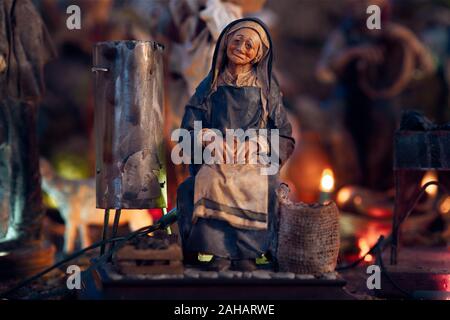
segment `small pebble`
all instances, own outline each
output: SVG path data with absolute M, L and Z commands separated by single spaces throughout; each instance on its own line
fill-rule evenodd
M 190 278 L 199 278 L 200 276 L 199 271 L 191 269 L 186 269 L 184 272 L 185 277 Z
M 273 273 L 272 276 L 273 279 L 295 279 L 295 274 L 290 272 L 275 272 L 277 273 Z
M 200 278 L 213 279 L 215 279 L 219 277 L 218 272 L 212 271 L 201 271 L 200 273 L 199 271 Z
M 109 267 L 108 267 L 103 270 L 107 273 L 107 275 L 113 280 L 120 280 L 124 278 L 124 276 L 123 275 L 119 273 L 115 270 Z
M 175 279 L 180 279 L 184 278 L 184 275 L 182 274 L 157 274 L 153 275 L 145 275 L 144 278 L 147 279 L 158 280 Z
M 296 274 L 296 279 L 306 280 L 315 279 L 314 275 L 310 274 Z
M 263 270 L 257 270 L 252 272 L 252 277 L 258 279 L 270 279 L 272 278 L 271 275 L 272 272 Z
M 326 273 L 322 275 L 323 278 L 329 280 L 336 280 L 337 278 L 337 273 L 335 272 L 329 272 L 331 273 Z
M 109 277 L 113 280 L 117 280 L 116 281 L 123 279 L 123 276 L 120 275 L 116 273 L 112 273 L 108 275 L 110 276 Z
M 221 271 L 223 272 L 219 272 L 218 276 L 221 278 L 233 279 L 234 278 L 242 278 L 243 273 L 239 271 Z

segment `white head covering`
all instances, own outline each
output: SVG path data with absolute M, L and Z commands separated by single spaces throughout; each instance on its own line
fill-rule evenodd
M 211 92 L 215 91 L 217 88 L 219 73 L 224 72 L 227 62 L 227 57 L 226 53 L 228 42 L 234 33 L 240 29 L 247 28 L 254 30 L 258 35 L 261 41 L 261 45 L 259 49 L 253 65 L 256 74 L 257 82 L 256 80 L 257 86 L 261 88 L 263 103 L 263 122 L 266 121 L 268 114 L 267 107 L 268 103 L 267 102 L 270 92 L 271 72 L 272 52 L 270 36 L 268 33 L 264 24 L 257 19 L 253 18 L 244 18 L 230 23 L 222 32 L 218 40 L 215 50 L 211 73 L 212 78 L 211 83 Z

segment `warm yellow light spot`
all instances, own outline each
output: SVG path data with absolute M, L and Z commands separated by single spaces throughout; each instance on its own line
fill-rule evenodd
M 322 173 L 320 187 L 320 191 L 325 192 L 332 192 L 334 189 L 334 175 L 332 170 L 328 168 L 326 169 L 324 169 Z
M 439 207 L 441 213 L 446 214 L 450 213 L 450 196 L 447 196 L 442 202 Z
M 340 189 L 337 195 L 337 200 L 338 204 L 342 205 L 347 202 L 350 198 L 352 194 L 351 189 L 348 187 L 344 187 Z
M 201 262 L 210 262 L 212 260 L 213 256 L 213 255 L 199 253 L 198 256 L 198 260 Z
M 43 195 L 43 202 L 44 204 L 47 208 L 56 209 L 58 208 L 58 205 L 54 198 L 51 197 L 51 196 L 44 192 Z
M 262 265 L 270 263 L 269 260 L 268 261 L 264 254 L 258 258 L 256 258 L 256 264 L 258 265 Z
M 426 183 L 433 181 L 437 181 L 438 180 L 437 175 L 435 171 L 427 171 L 424 176 L 422 180 L 421 184 L 422 188 Z M 435 185 L 430 185 L 425 190 L 428 195 L 432 197 L 436 196 L 436 195 L 438 191 L 438 187 Z
M 359 251 L 359 256 L 360 258 L 369 251 L 371 247 L 370 246 L 366 238 L 360 238 L 358 241 L 358 245 L 360 252 Z M 369 255 L 365 256 L 364 261 L 368 262 L 372 261 L 373 257 L 371 254 L 367 254 Z

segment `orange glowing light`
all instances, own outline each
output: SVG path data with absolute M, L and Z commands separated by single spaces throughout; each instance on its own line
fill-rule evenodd
M 366 227 L 368 228 L 358 235 L 358 239 L 357 244 L 359 251 L 359 258 L 362 258 L 377 242 L 380 235 L 385 235 L 389 233 L 390 229 L 389 227 L 386 228 L 385 226 L 379 223 L 374 221 L 375 222 L 368 222 Z M 373 261 L 375 257 L 371 253 L 364 258 L 364 261 L 369 262 Z
M 358 247 L 360 251 L 359 254 L 359 258 L 360 258 L 369 251 L 371 247 L 370 246 L 366 238 L 360 238 L 358 241 Z M 369 255 L 365 256 L 364 261 L 369 262 L 373 260 L 373 256 L 371 254 L 367 254 Z
M 441 213 L 444 214 L 449 214 L 450 212 L 450 196 L 447 196 L 444 201 L 443 200 L 439 207 Z
M 359 196 L 355 196 L 354 201 L 353 199 L 354 204 L 359 206 L 361 205 L 363 201 L 361 196 L 357 195 Z
M 326 169 L 324 169 L 322 173 L 320 185 L 320 191 L 325 192 L 332 192 L 334 189 L 334 175 L 332 170 L 328 168 Z
M 344 187 L 340 189 L 337 194 L 337 201 L 339 205 L 342 205 L 348 201 L 351 197 L 352 193 L 351 188 L 347 187 Z
M 427 171 L 422 179 L 421 184 L 422 188 L 426 183 L 433 181 L 437 181 L 438 180 L 437 175 L 435 171 Z M 427 187 L 425 191 L 426 191 L 427 195 L 431 197 L 435 197 L 438 191 L 438 187 L 435 185 L 431 185 Z

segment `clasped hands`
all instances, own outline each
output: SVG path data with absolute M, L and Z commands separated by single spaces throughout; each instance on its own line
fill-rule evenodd
M 215 131 L 208 128 L 203 128 L 199 133 L 199 139 L 202 143 L 202 147 L 209 150 L 212 156 L 221 163 L 234 164 L 254 164 L 258 163 L 258 155 L 261 153 L 268 153 L 269 149 L 269 145 L 266 137 L 259 135 L 255 135 L 255 137 L 249 137 L 245 140 L 236 135 L 227 136 L 223 139 L 222 135 L 218 135 Z M 217 151 L 219 155 L 216 154 Z

